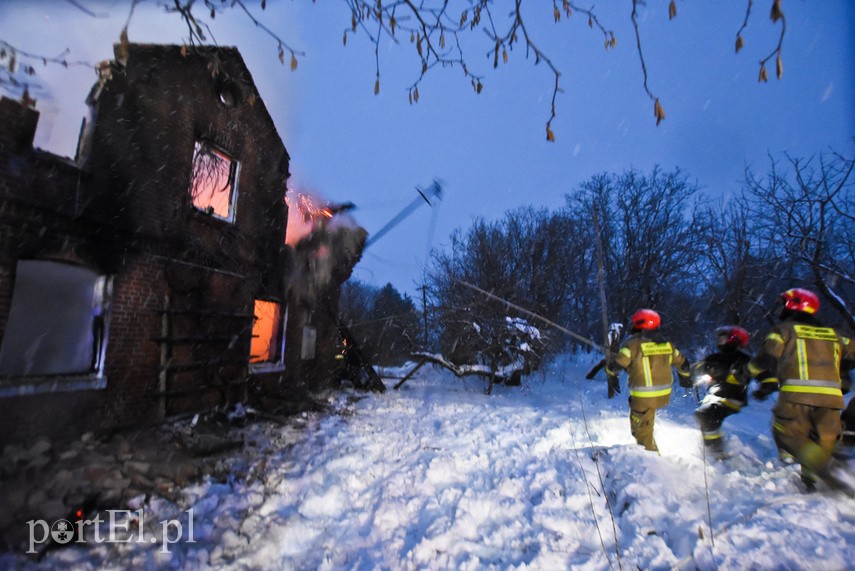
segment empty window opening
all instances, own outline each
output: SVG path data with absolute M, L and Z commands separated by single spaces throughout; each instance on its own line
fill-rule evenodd
M 18 262 L 9 314 L 0 352 L 0 376 L 41 376 L 75 374 L 102 375 L 106 343 L 111 279 L 87 268 L 70 264 L 50 261 L 24 260 Z
M 286 320 L 287 310 L 283 316 L 282 306 L 276 302 L 261 300 L 256 300 L 254 306 L 254 320 L 250 353 L 250 363 L 254 365 L 267 364 L 279 365 L 283 364 L 284 346 L 284 325 Z
M 234 220 L 235 199 L 236 195 L 239 163 L 231 158 L 227 153 L 205 142 L 197 141 L 194 148 L 193 165 L 190 186 L 190 192 L 194 207 L 213 216 L 230 222 Z

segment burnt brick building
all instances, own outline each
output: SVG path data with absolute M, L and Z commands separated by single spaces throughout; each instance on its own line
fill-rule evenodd
M 365 232 L 321 290 L 306 300 L 291 303 L 295 260 L 300 259 L 285 242 L 287 206 L 284 200 L 290 158 L 237 49 L 134 45 L 116 49 L 116 60 L 100 65 L 99 78 L 88 99 L 92 115 L 83 124 L 75 161 L 32 148 L 38 113 L 27 104 L 2 98 L 0 109 L 0 444 L 40 434 L 52 436 L 131 425 L 244 400 L 261 390 L 272 398 L 299 400 L 334 380 L 335 318 L 339 288 L 358 259 Z

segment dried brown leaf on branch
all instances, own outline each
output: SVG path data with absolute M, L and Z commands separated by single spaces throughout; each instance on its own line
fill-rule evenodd
M 770 18 L 771 18 L 773 22 L 776 22 L 783 17 L 783 13 L 781 9 L 781 0 L 774 0 L 771 10 Z
M 538 39 L 526 29 L 527 19 L 519 6 L 542 5 L 534 0 L 514 1 L 504 29 L 501 22 L 505 15 L 497 13 L 498 0 L 470 0 L 469 7 L 460 13 L 459 26 L 453 21 L 445 21 L 424 2 L 384 2 L 376 0 L 346 0 L 351 16 L 350 27 L 346 22 L 346 11 L 342 15 L 345 30 L 341 42 L 347 47 L 349 33 L 363 32 L 375 46 L 376 71 L 375 94 L 379 94 L 381 39 L 384 34 L 397 44 L 396 32 L 410 33 L 410 41 L 415 44 L 422 77 L 434 69 L 457 66 L 471 82 L 476 93 L 481 93 L 483 86 L 479 77 L 470 71 L 468 54 L 463 53 L 461 36 L 473 30 L 486 33 L 493 45 L 487 52 L 487 61 L 497 67 L 500 49 L 503 63 L 509 63 L 509 52 L 518 41 L 527 56 L 532 56 L 535 64 L 546 63 L 556 78 L 552 96 L 552 118 L 556 113 L 556 96 L 562 91 L 559 79 L 561 72 L 537 43 Z M 158 4 L 171 7 L 174 1 L 178 13 L 190 30 L 190 38 L 180 50 L 185 56 L 189 46 L 207 44 L 208 26 L 197 14 L 206 18 L 224 14 L 229 7 L 240 6 L 254 24 L 276 40 L 280 62 L 284 65 L 286 53 L 290 55 L 290 69 L 296 71 L 299 57 L 306 55 L 287 43 L 253 16 L 246 8 L 247 0 L 157 0 Z M 553 17 L 557 24 L 574 10 L 588 16 L 588 26 L 603 33 L 605 50 L 614 49 L 617 43 L 613 32 L 603 25 L 599 13 L 567 0 L 553 0 Z M 783 72 L 781 48 L 786 26 L 781 0 L 771 0 L 770 18 L 774 22 L 782 21 L 781 36 L 776 51 L 761 61 L 759 82 L 768 82 L 768 73 L 764 64 L 776 55 L 776 76 L 781 80 Z M 635 9 L 650 3 L 643 0 L 632 0 L 633 10 L 632 16 L 644 80 L 644 91 L 653 99 L 653 94 L 648 87 L 648 73 L 642 52 L 642 41 Z M 738 53 L 745 47 L 744 33 L 753 0 L 749 0 L 744 23 L 737 33 L 734 50 Z M 127 57 L 127 24 L 120 35 L 119 57 Z M 678 15 L 676 0 L 668 0 L 669 21 Z M 654 105 L 658 125 L 666 117 L 658 99 Z M 16 62 L 5 59 L 0 66 L 14 72 Z M 418 102 L 418 89 L 412 88 L 407 91 L 411 102 Z M 67 64 L 59 58 L 38 57 L 45 62 Z M 33 54 L 19 52 L 18 57 L 34 58 Z M 258 0 L 263 11 L 267 0 Z M 548 123 L 548 134 L 553 131 Z
M 661 122 L 661 121 L 665 119 L 665 113 L 663 108 L 660 103 L 658 98 L 656 97 L 654 107 L 654 112 L 656 119 L 656 125 L 658 126 Z

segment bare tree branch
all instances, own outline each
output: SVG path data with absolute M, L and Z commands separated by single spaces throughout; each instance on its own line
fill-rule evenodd
M 95 18 L 107 18 L 109 15 L 105 13 L 97 13 L 79 3 L 78 1 L 74 0 L 66 0 L 67 3 L 78 9 L 89 16 Z
M 481 93 L 485 77 L 469 65 L 462 38 L 480 28 L 491 43 L 487 53 L 495 67 L 507 62 L 514 48 L 521 43 L 525 48 L 526 57 L 533 56 L 535 64 L 544 62 L 552 75 L 549 115 L 545 123 L 547 140 L 554 141 L 553 122 L 557 115 L 558 95 L 562 90 L 562 73 L 551 56 L 540 47 L 540 42 L 528 25 L 523 7 L 541 11 L 545 5 L 552 8 L 555 22 L 568 18 L 575 12 L 587 17 L 588 26 L 603 34 L 605 49 L 615 48 L 617 43 L 614 33 L 601 23 L 593 7 L 584 7 L 568 0 L 552 0 L 551 4 L 526 0 L 467 0 L 459 17 L 450 13 L 453 3 L 449 0 L 343 0 L 351 16 L 350 27 L 344 30 L 342 41 L 346 44 L 349 35 L 362 31 L 372 45 L 375 63 L 375 93 L 379 93 L 381 71 L 380 42 L 387 37 L 397 44 L 401 33 L 408 35 L 417 55 L 420 69 L 416 78 L 406 89 L 410 103 L 419 102 L 419 86 L 429 72 L 438 68 L 455 67 L 461 69 L 476 93 Z M 167 14 L 178 16 L 187 27 L 186 43 L 192 47 L 217 43 L 207 17 L 211 20 L 231 9 L 236 9 L 264 34 L 273 40 L 281 63 L 290 55 L 290 69 L 297 69 L 298 58 L 305 56 L 305 52 L 289 44 L 255 14 L 247 0 L 154 0 Z M 650 70 L 645 59 L 638 14 L 644 0 L 633 0 L 630 18 L 635 36 L 644 92 L 654 101 L 654 115 L 658 125 L 666 116 L 659 99 L 650 88 Z M 774 0 L 771 15 L 774 22 L 782 21 L 781 33 L 775 50 L 761 61 L 761 81 L 766 81 L 766 63 L 776 56 L 778 78 L 783 73 L 781 55 L 786 22 L 778 0 Z M 14 83 L 14 60 L 0 57 L 0 83 Z M 45 57 L 15 50 L 22 57 L 49 63 L 69 64 L 64 57 Z M 744 20 L 737 33 L 737 52 L 741 46 L 743 30 L 747 27 L 754 0 L 748 0 Z M 135 7 L 141 0 L 131 0 L 130 12 L 120 39 L 122 47 L 128 44 L 127 32 Z M 81 0 L 65 0 L 71 5 L 91 17 L 103 17 L 85 6 Z M 676 15 L 673 3 L 669 8 L 669 17 Z M 36 73 L 31 65 L 27 70 Z M 73 63 L 91 66 L 84 62 Z

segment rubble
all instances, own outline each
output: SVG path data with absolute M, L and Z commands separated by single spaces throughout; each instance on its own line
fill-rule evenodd
M 216 412 L 206 415 L 102 435 L 87 433 L 77 439 L 66 441 L 50 441 L 42 437 L 27 445 L 7 445 L 0 455 L 0 550 L 21 553 L 27 549 L 28 520 L 42 520 L 52 522 L 63 519 L 73 520 L 77 511 L 90 515 L 93 511 L 132 509 L 155 495 L 177 502 L 181 488 L 204 477 L 223 478 L 236 473 L 252 480 L 263 468 L 267 451 L 259 449 L 258 439 L 246 436 L 259 424 L 293 425 L 297 429 L 302 426 L 301 418 L 260 413 L 240 407 L 235 413 Z

